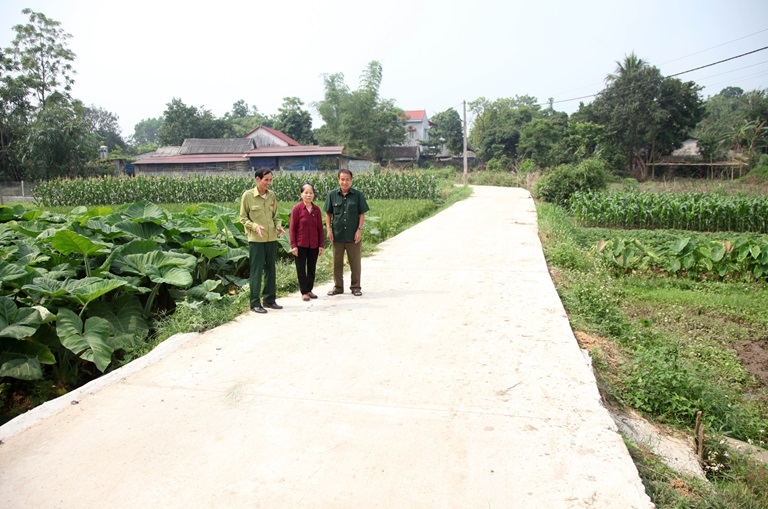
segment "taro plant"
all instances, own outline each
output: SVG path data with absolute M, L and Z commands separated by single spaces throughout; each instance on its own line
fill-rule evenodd
M 618 273 L 625 274 L 635 271 L 654 269 L 662 270 L 672 274 L 696 277 L 737 277 L 761 279 L 768 276 L 768 243 L 740 237 L 736 242 L 711 240 L 698 242 L 688 237 L 680 237 L 655 252 L 648 249 L 635 239 L 629 241 L 622 239 L 602 240 L 597 243 L 595 250 L 599 257 Z
M 46 317 L 51 316 L 37 307 L 18 307 L 13 300 L 5 296 L 0 296 L 0 375 L 25 380 L 33 380 L 42 378 L 42 364 L 55 364 L 55 359 L 49 348 L 37 342 L 30 339 L 44 322 L 43 313 Z

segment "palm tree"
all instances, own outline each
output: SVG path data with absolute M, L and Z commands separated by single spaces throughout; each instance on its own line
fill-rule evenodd
M 606 77 L 606 81 L 610 83 L 621 77 L 630 77 L 637 71 L 643 68 L 647 67 L 648 63 L 644 60 L 638 57 L 633 51 L 629 55 L 625 55 L 624 62 L 616 61 L 617 67 L 614 74 L 610 74 Z

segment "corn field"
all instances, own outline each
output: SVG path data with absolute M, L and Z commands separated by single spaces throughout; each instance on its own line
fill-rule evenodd
M 247 176 L 207 176 L 196 175 L 189 178 L 182 178 L 161 176 L 126 178 L 109 177 L 86 179 L 60 179 L 41 183 L 35 188 L 34 196 L 39 206 L 111 205 L 144 201 L 155 203 L 218 203 L 239 202 L 242 192 L 256 185 L 251 173 Z M 437 179 L 433 175 L 398 173 L 369 173 L 353 177 L 353 186 L 365 194 L 367 199 L 436 199 L 438 195 Z M 315 187 L 318 201 L 322 201 L 328 192 L 338 186 L 336 173 L 299 173 L 275 172 L 272 188 L 280 201 L 291 201 L 299 199 L 301 185 L 308 183 Z
M 584 225 L 612 228 L 635 229 L 676 229 L 709 232 L 722 231 L 768 233 L 768 197 L 749 197 L 699 193 L 695 192 L 680 194 L 663 194 L 636 192 L 618 193 L 596 192 L 592 191 L 584 192 L 580 191 L 573 194 L 568 203 L 569 211 Z

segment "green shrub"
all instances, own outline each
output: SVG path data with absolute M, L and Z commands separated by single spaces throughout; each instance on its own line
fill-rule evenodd
M 503 156 L 495 157 L 488 161 L 486 165 L 486 170 L 492 172 L 504 172 L 508 171 L 513 164 L 512 160 L 507 156 L 501 155 Z
M 531 159 L 524 159 L 517 165 L 516 172 L 520 175 L 525 175 L 536 171 L 537 169 L 536 163 Z
M 595 190 L 605 189 L 607 185 L 607 174 L 603 160 L 596 158 L 589 158 L 577 164 L 561 165 L 554 170 L 544 175 L 536 184 L 536 194 L 539 199 L 556 204 L 563 205 L 567 202 L 571 195 L 578 191 Z

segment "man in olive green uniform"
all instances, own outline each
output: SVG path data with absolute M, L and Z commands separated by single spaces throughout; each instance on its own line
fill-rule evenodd
M 333 246 L 334 272 L 334 289 L 328 292 L 329 296 L 343 293 L 343 274 L 344 254 L 346 251 L 351 270 L 351 282 L 350 289 L 353 295 L 361 297 L 361 274 L 362 230 L 365 219 L 365 214 L 369 209 L 363 193 L 351 187 L 352 181 L 352 172 L 346 169 L 341 169 L 338 173 L 339 188 L 329 192 L 324 205 L 324 209 L 326 213 L 326 226 L 329 240 Z
M 269 189 L 273 180 L 272 171 L 268 168 L 259 168 L 255 173 L 256 187 L 243 193 L 241 198 L 240 221 L 244 226 L 249 242 L 250 272 L 250 304 L 251 310 L 257 313 L 267 313 L 265 308 L 278 309 L 283 308 L 276 303 L 276 266 L 278 243 L 276 239 L 285 232 L 277 215 L 277 199 L 275 193 Z M 263 306 L 261 293 L 262 285 L 262 279 L 264 280 L 263 299 Z

